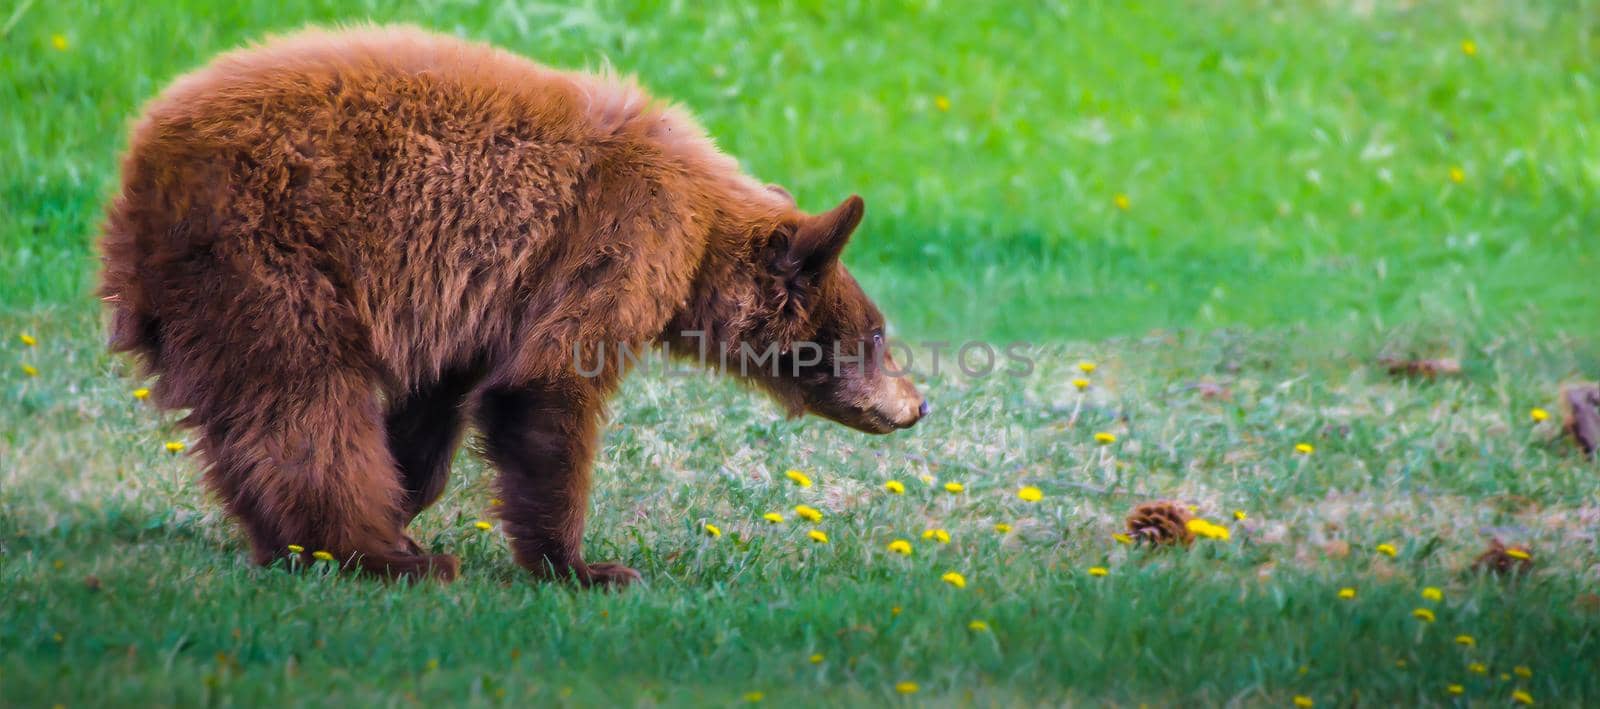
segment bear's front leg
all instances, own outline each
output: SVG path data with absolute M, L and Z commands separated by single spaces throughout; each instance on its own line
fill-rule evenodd
M 598 440 L 601 398 L 585 381 L 490 388 L 483 393 L 478 406 L 479 424 L 484 434 L 486 453 L 499 472 L 498 485 L 502 501 L 501 512 L 516 562 L 544 578 L 573 579 L 585 585 L 624 585 L 640 579 L 638 572 L 616 563 L 585 564 L 580 551 L 588 502 L 590 469 Z

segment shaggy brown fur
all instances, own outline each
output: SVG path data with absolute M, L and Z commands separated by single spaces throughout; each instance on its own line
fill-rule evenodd
M 110 346 L 135 353 L 158 378 L 153 396 L 164 407 L 189 409 L 210 485 L 244 527 L 260 564 L 286 556 L 288 544 L 329 551 L 347 563 L 382 575 L 454 577 L 456 558 L 426 553 L 403 534 L 406 524 L 440 495 L 466 422 L 476 423 L 498 475 L 504 521 L 517 561 L 537 573 L 589 583 L 626 583 L 638 574 L 617 564 L 586 564 L 579 553 L 602 406 L 629 366 L 620 357 L 587 358 L 601 348 L 664 342 L 695 349 L 685 331 L 705 331 L 708 347 L 782 348 L 784 370 L 747 372 L 793 414 L 811 411 L 873 433 L 911 426 L 927 409 L 914 387 L 872 362 L 796 362 L 795 342 L 882 349 L 882 317 L 837 259 L 864 210 L 858 197 L 819 217 L 800 213 L 786 193 L 743 176 L 689 117 L 617 78 L 556 71 L 488 47 L 403 27 L 330 31 L 310 30 L 228 54 L 177 81 L 152 103 L 133 130 L 120 189 L 105 223 L 102 294 L 111 307 Z M 577 373 L 580 360 L 605 363 L 594 377 Z

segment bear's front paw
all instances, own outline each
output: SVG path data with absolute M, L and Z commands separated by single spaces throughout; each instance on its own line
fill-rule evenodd
M 588 577 L 585 582 L 588 586 L 598 586 L 612 588 L 619 588 L 642 580 L 641 575 L 635 570 L 618 563 L 609 562 L 588 565 Z

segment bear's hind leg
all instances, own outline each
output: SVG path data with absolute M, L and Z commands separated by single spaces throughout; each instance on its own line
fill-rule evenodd
M 458 370 L 445 373 L 437 382 L 395 398 L 390 403 L 385 423 L 388 445 L 397 465 L 399 482 L 403 490 L 401 529 L 440 497 L 447 484 L 453 455 L 459 446 L 464 425 L 463 403 L 480 376 L 476 370 Z M 420 552 L 420 547 L 411 542 L 413 549 Z
M 288 556 L 290 543 L 304 548 L 303 556 L 326 550 L 337 562 L 385 577 L 434 577 L 453 580 L 459 568 L 454 556 L 416 554 L 401 534 L 403 491 L 397 478 L 376 393 L 366 378 L 354 373 L 327 372 L 312 377 L 259 379 L 253 391 L 237 391 L 231 411 L 196 410 L 195 417 L 204 423 L 203 451 L 212 463 L 206 477 L 250 535 L 255 559 L 261 563 Z
M 571 579 L 588 586 L 620 586 L 640 579 L 636 571 L 616 563 L 587 564 L 582 558 L 581 545 L 588 502 L 589 474 L 599 432 L 600 404 L 597 393 L 581 382 L 562 385 L 533 385 L 494 388 L 484 391 L 477 411 L 488 457 L 499 470 L 498 484 L 504 504 L 500 511 L 518 564 L 546 578 Z
M 402 520 L 406 523 L 437 500 L 447 484 L 452 457 L 459 445 L 464 425 L 463 403 L 478 379 L 475 371 L 450 371 L 433 384 L 392 401 L 385 421 L 388 444 L 396 462 L 404 495 Z

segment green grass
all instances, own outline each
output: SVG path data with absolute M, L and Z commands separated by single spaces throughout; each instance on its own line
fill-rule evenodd
M 615 595 L 532 584 L 511 562 L 497 532 L 476 531 L 474 521 L 491 517 L 488 471 L 464 454 L 445 498 L 417 522 L 420 541 L 464 557 L 464 578 L 450 586 L 393 586 L 314 569 L 304 574 L 250 566 L 241 538 L 197 487 L 193 461 L 161 449 L 183 433 L 130 395 L 123 364 L 98 351 L 85 320 L 27 322 L 43 339 L 33 350 L 9 340 L 5 355 L 49 364 L 37 378 L 8 378 L 0 527 L 0 694 L 14 704 L 425 702 L 543 702 L 724 704 L 759 690 L 775 701 L 890 702 L 895 682 L 917 681 L 921 700 L 1016 705 L 1069 701 L 1284 705 L 1297 693 L 1328 705 L 1445 703 L 1448 684 L 1463 683 L 1472 702 L 1503 701 L 1518 687 L 1551 705 L 1600 702 L 1600 605 L 1595 593 L 1596 468 L 1529 414 L 1568 373 L 1584 368 L 1566 340 L 1539 344 L 1445 342 L 1466 364 L 1464 377 L 1430 383 L 1395 380 L 1371 364 L 1371 355 L 1420 343 L 1406 334 L 1359 332 L 1340 348 L 1306 347 L 1296 333 L 1253 335 L 1229 331 L 1049 348 L 1029 378 L 940 376 L 925 383 L 941 414 L 895 437 L 867 439 L 815 421 L 786 422 L 773 406 L 716 380 L 635 377 L 619 399 L 598 467 L 588 555 L 636 565 L 649 582 Z M 1166 554 L 1124 547 L 1111 538 L 1134 503 L 1172 496 L 1231 528 L 1233 539 Z M 1492 535 L 1533 545 L 1537 571 L 1517 581 L 1474 575 L 1468 565 Z M 805 503 L 823 509 L 827 546 L 806 540 L 807 524 L 768 525 L 760 515 Z M 1086 393 L 1069 384 L 1079 357 L 1100 364 Z M 782 476 L 789 466 L 807 470 L 816 485 L 802 490 Z M 1015 496 L 1021 485 L 1042 487 L 1046 499 L 1030 505 Z M 1232 399 L 1205 398 L 1200 381 L 1226 386 Z M 914 543 L 909 559 L 885 550 L 898 537 Z M 920 537 L 930 527 L 950 531 L 947 547 Z M 965 590 L 939 581 L 951 569 L 967 577 Z M 1417 606 L 1436 611 L 1433 625 L 1410 617 Z M 1443 589 L 1442 604 L 1421 598 L 1425 585 Z M 1096 446 L 1096 431 L 1117 433 L 1115 445 Z M 908 486 L 902 497 L 883 490 L 891 478 Z M 1373 551 L 1382 542 L 1399 548 L 1393 560 Z M 1534 677 L 1498 679 L 1522 664 Z M 1486 663 L 1490 676 L 1471 675 L 1468 662 Z M 1476 647 L 1456 646 L 1455 635 L 1472 634 Z
M 1299 694 L 1325 705 L 1504 703 L 1518 687 L 1546 705 L 1600 704 L 1597 470 L 1528 409 L 1551 408 L 1558 384 L 1600 373 L 1594 314 L 1600 102 L 1594 76 L 1600 5 L 1593 2 L 885 3 L 586 3 L 570 10 L 531 3 L 202 3 L 23 2 L 0 16 L 0 389 L 0 704 L 23 706 L 102 704 L 730 704 L 757 690 L 771 702 L 893 703 L 896 682 L 917 682 L 916 702 L 997 705 L 1084 703 L 1286 705 Z M 1040 342 L 1038 371 L 1024 378 L 966 378 L 951 370 L 923 382 L 938 414 L 909 432 L 871 439 L 816 420 L 785 421 L 772 406 L 724 381 L 635 377 L 619 396 L 598 464 L 588 554 L 637 566 L 648 584 L 612 595 L 530 583 L 491 530 L 487 469 L 465 452 L 444 500 L 418 520 L 418 539 L 464 558 L 464 578 L 451 586 L 387 585 L 314 568 L 302 574 L 250 566 L 239 534 L 201 490 L 194 460 L 163 452 L 177 419 L 133 400 L 130 363 L 105 355 L 93 282 L 93 239 L 130 117 L 167 81 L 217 52 L 269 31 L 362 18 L 409 21 L 493 42 L 562 67 L 612 65 L 689 106 L 748 168 L 818 210 L 859 191 L 870 213 L 847 258 L 903 336 Z M 1166 554 L 1123 547 L 1110 538 L 1134 503 L 1179 498 L 1232 529 L 1233 539 Z M 1537 570 L 1516 582 L 1472 574 L 1470 560 L 1495 536 L 1533 545 Z M 1460 357 L 1464 375 L 1432 383 L 1392 379 L 1374 364 L 1384 354 Z M 760 514 L 805 503 L 825 510 L 826 547 L 805 540 L 806 525 L 763 523 Z M 1083 358 L 1100 364 L 1083 394 L 1068 382 Z M 800 490 L 781 473 L 803 468 L 817 484 Z M 896 537 L 914 543 L 909 559 L 885 551 Z M 1041 486 L 1043 502 L 1017 500 L 1020 485 Z M 949 546 L 921 539 L 927 528 L 948 529 Z M 1206 398 L 1199 382 L 1226 387 L 1232 398 Z M 950 569 L 966 575 L 965 590 L 938 580 Z M 1410 616 L 1419 605 L 1438 613 L 1432 625 Z M 965 483 L 959 496 L 922 481 Z

